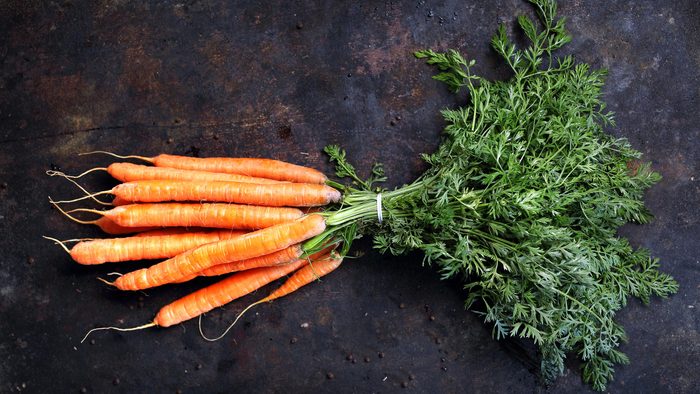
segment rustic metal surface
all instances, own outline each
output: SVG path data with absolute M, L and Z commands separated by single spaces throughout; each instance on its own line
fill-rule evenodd
M 421 257 L 383 258 L 361 242 L 355 249 L 366 253 L 326 279 L 289 297 L 255 309 L 224 339 L 213 344 L 200 339 L 196 323 L 135 333 L 99 333 L 83 345 L 78 342 L 87 329 L 96 325 L 134 326 L 149 321 L 160 306 L 209 282 L 203 281 L 140 293 L 120 294 L 94 279 L 124 267 L 84 267 L 74 264 L 59 248 L 39 238 L 43 234 L 64 238 L 98 235 L 97 230 L 69 222 L 51 209 L 45 198 L 75 196 L 78 192 L 65 182 L 43 175 L 52 166 L 73 173 L 108 162 L 104 157 L 77 157 L 76 153 L 98 149 L 149 155 L 161 152 L 207 156 L 262 156 L 306 164 L 331 172 L 320 150 L 327 143 L 341 143 L 363 172 L 375 161 L 384 162 L 393 186 L 416 177 L 424 169 L 418 155 L 436 148 L 442 123 L 437 110 L 463 102 L 430 78 L 433 71 L 411 56 L 413 49 L 454 47 L 478 60 L 477 72 L 490 77 L 506 77 L 506 72 L 487 45 L 499 21 L 512 27 L 516 14 L 532 11 L 524 1 L 296 2 L 129 2 L 104 0 L 91 2 L 8 1 L 0 4 L 0 248 L 0 392 L 177 392 L 528 392 L 537 391 L 570 392 L 587 391 L 572 360 L 566 375 L 548 390 L 539 384 L 535 371 L 537 356 L 527 343 L 493 341 L 479 317 L 462 309 L 463 293 L 458 284 L 440 282 L 431 270 L 420 266 Z M 700 8 L 695 1 L 569 1 L 560 5 L 575 39 L 568 49 L 581 60 L 611 70 L 605 97 L 620 124 L 611 132 L 629 139 L 665 178 L 647 193 L 647 201 L 656 218 L 652 224 L 623 229 L 636 245 L 649 247 L 681 284 L 680 293 L 666 301 L 653 300 L 649 308 L 635 301 L 619 315 L 632 340 L 623 346 L 633 363 L 618 370 L 610 391 L 697 392 L 698 330 L 699 182 L 700 70 Z M 217 333 L 258 294 L 206 315 L 205 331 Z M 94 191 L 112 184 L 105 176 L 95 175 L 83 181 Z

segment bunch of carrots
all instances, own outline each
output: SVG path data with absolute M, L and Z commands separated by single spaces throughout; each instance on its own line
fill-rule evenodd
M 327 185 L 327 177 L 317 170 L 276 160 L 245 158 L 197 158 L 161 154 L 155 157 L 121 156 L 99 151 L 123 159 L 147 160 L 151 165 L 116 162 L 105 168 L 94 168 L 74 177 L 57 171 L 48 171 L 47 175 L 64 177 L 79 186 L 87 195 L 73 200 L 50 201 L 59 211 L 76 222 L 96 225 L 113 237 L 101 239 L 74 239 L 63 241 L 46 237 L 62 246 L 77 263 L 87 265 L 151 259 L 164 259 L 160 263 L 120 275 L 114 282 L 103 281 L 121 290 L 143 290 L 167 284 L 184 282 L 200 276 L 230 275 L 224 279 L 164 306 L 150 323 L 131 328 L 105 327 L 97 328 L 127 331 L 157 326 L 168 327 L 196 317 L 254 291 L 274 281 L 291 274 L 281 287 L 249 307 L 284 296 L 335 270 L 348 250 L 341 239 L 326 236 L 326 221 L 320 207 L 341 201 L 341 192 Z M 105 171 L 122 183 L 107 191 L 90 194 L 74 180 L 94 171 Z M 62 205 L 86 200 L 91 199 L 100 204 L 114 206 L 107 210 L 80 208 L 65 210 Z M 74 214 L 80 212 L 100 215 L 99 219 L 89 221 L 76 218 Z M 107 194 L 115 196 L 110 203 L 97 198 Z

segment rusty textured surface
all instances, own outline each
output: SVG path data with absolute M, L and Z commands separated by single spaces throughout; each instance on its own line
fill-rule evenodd
M 362 242 L 355 248 L 366 255 L 347 262 L 339 272 L 291 297 L 254 309 L 224 340 L 211 344 L 200 339 L 195 321 L 174 328 L 133 333 L 101 333 L 82 345 L 78 343 L 85 330 L 95 325 L 136 325 L 149 321 L 161 305 L 209 282 L 201 281 L 135 294 L 119 294 L 94 280 L 116 268 L 75 266 L 60 249 L 40 239 L 42 233 L 64 238 L 98 235 L 96 230 L 70 223 L 49 208 L 45 198 L 76 196 L 74 188 L 43 173 L 53 166 L 72 173 L 107 162 L 103 157 L 78 158 L 76 153 L 97 149 L 146 154 L 160 153 L 272 157 L 331 171 L 320 151 L 325 144 L 341 143 L 362 171 L 376 161 L 384 162 L 393 186 L 417 177 L 423 167 L 417 155 L 436 148 L 442 123 L 437 110 L 462 102 L 429 78 L 433 71 L 409 55 L 419 48 L 456 48 L 478 60 L 477 72 L 490 77 L 506 77 L 506 70 L 489 50 L 488 41 L 499 21 L 513 27 L 515 15 L 532 11 L 524 1 L 311 2 L 130 2 L 105 0 L 90 2 L 8 1 L 0 3 L 0 247 L 0 392 L 79 392 L 176 392 L 397 392 L 576 392 L 584 390 L 575 362 L 569 363 L 567 374 L 548 389 L 540 385 L 535 373 L 536 355 L 528 343 L 493 341 L 479 317 L 462 309 L 463 294 L 458 284 L 440 282 L 418 255 L 401 258 L 381 257 Z M 573 1 L 560 4 L 574 38 L 568 49 L 579 59 L 610 70 L 606 101 L 617 116 L 615 134 L 627 137 L 665 178 L 647 193 L 647 202 L 657 218 L 649 225 L 623 228 L 634 244 L 650 248 L 682 285 L 678 296 L 645 307 L 635 301 L 619 315 L 632 340 L 622 348 L 632 357 L 631 366 L 619 367 L 610 391 L 698 392 L 698 267 L 699 243 L 700 8 L 695 1 Z M 254 295 L 205 317 L 206 331 L 220 331 L 244 305 L 258 297 Z M 112 184 L 97 174 L 85 182 L 93 191 Z

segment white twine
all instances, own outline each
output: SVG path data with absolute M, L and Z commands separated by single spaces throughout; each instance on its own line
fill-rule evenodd
M 381 193 L 378 193 L 376 198 L 377 208 L 377 217 L 380 224 L 383 220 L 382 209 L 382 197 Z

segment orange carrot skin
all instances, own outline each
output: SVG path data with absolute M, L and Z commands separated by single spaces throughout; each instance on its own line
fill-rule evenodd
M 282 277 L 309 263 L 305 260 L 298 260 L 293 263 L 269 267 L 252 269 L 235 274 L 219 282 L 190 294 L 160 309 L 154 320 L 157 325 L 163 327 L 172 326 L 200 315 L 250 293 L 269 283 Z
M 296 260 L 302 255 L 303 251 L 300 245 L 297 244 L 276 252 L 240 261 L 216 265 L 204 270 L 198 274 L 202 276 L 215 276 L 255 268 L 264 267 L 288 263 Z
M 317 214 L 312 214 L 293 221 L 284 223 L 249 233 L 239 237 L 203 245 L 147 268 L 128 273 L 116 279 L 114 285 L 118 288 L 124 290 L 139 290 L 153 287 L 173 282 L 197 273 L 215 265 L 244 260 L 274 252 L 302 242 L 324 231 L 326 226 L 324 218 Z
M 170 235 L 186 233 L 196 231 L 182 227 L 172 227 L 170 228 L 164 228 L 160 229 L 141 232 L 133 235 L 135 237 L 144 237 L 155 236 Z M 236 230 L 231 230 L 234 231 Z
M 301 246 L 297 244 L 273 253 L 235 262 L 221 264 L 210 267 L 200 272 L 178 280 L 173 283 L 182 283 L 200 276 L 216 276 L 249 269 L 271 266 L 293 262 L 299 258 L 303 252 Z
M 252 158 L 199 158 L 161 154 L 152 159 L 152 163 L 156 166 L 222 173 L 229 173 L 294 182 L 323 184 L 328 179 L 324 174 L 314 169 L 276 160 Z
M 331 258 L 329 257 L 321 260 L 314 260 L 308 265 L 301 268 L 290 277 L 285 283 L 272 293 L 260 302 L 271 301 L 291 293 L 321 277 L 325 276 L 339 267 L 342 262 L 342 258 Z
M 212 181 L 208 182 L 202 182 L 159 180 L 145 180 L 123 183 L 118 185 L 112 189 L 111 193 L 124 200 L 136 202 L 196 201 L 223 202 L 282 207 L 286 206 L 301 207 L 321 206 L 340 201 L 341 195 L 339 191 L 326 185 L 299 183 L 257 184 L 248 183 Z
M 103 212 L 104 216 L 123 227 L 140 227 L 144 226 L 165 227 L 198 227 L 255 230 L 286 222 L 292 221 L 303 216 L 303 212 L 296 208 L 266 207 L 229 204 L 218 204 L 212 203 L 200 204 L 165 203 L 163 204 L 135 204 L 120 206 Z
M 94 224 L 98 226 L 104 232 L 108 234 L 115 235 L 121 235 L 134 233 L 147 231 L 159 229 L 159 226 L 123 226 L 116 223 L 108 217 L 104 216 L 95 221 Z
M 268 184 L 281 182 L 274 180 L 265 178 L 251 177 L 243 175 L 190 170 L 165 167 L 157 167 L 147 166 L 130 163 L 113 163 L 107 167 L 108 173 L 116 179 L 122 182 L 127 182 L 143 180 L 176 180 L 199 181 L 226 181 L 250 183 Z
M 107 262 L 116 262 L 151 259 L 169 258 L 204 244 L 242 235 L 246 233 L 241 231 L 220 230 L 220 231 L 197 232 L 163 235 L 139 236 L 123 238 L 101 239 L 80 242 L 73 246 L 70 253 L 75 262 L 86 265 L 99 264 Z
M 118 196 L 116 196 L 112 201 L 112 205 L 115 206 L 119 206 L 133 204 L 133 201 L 130 201 L 125 199 Z

